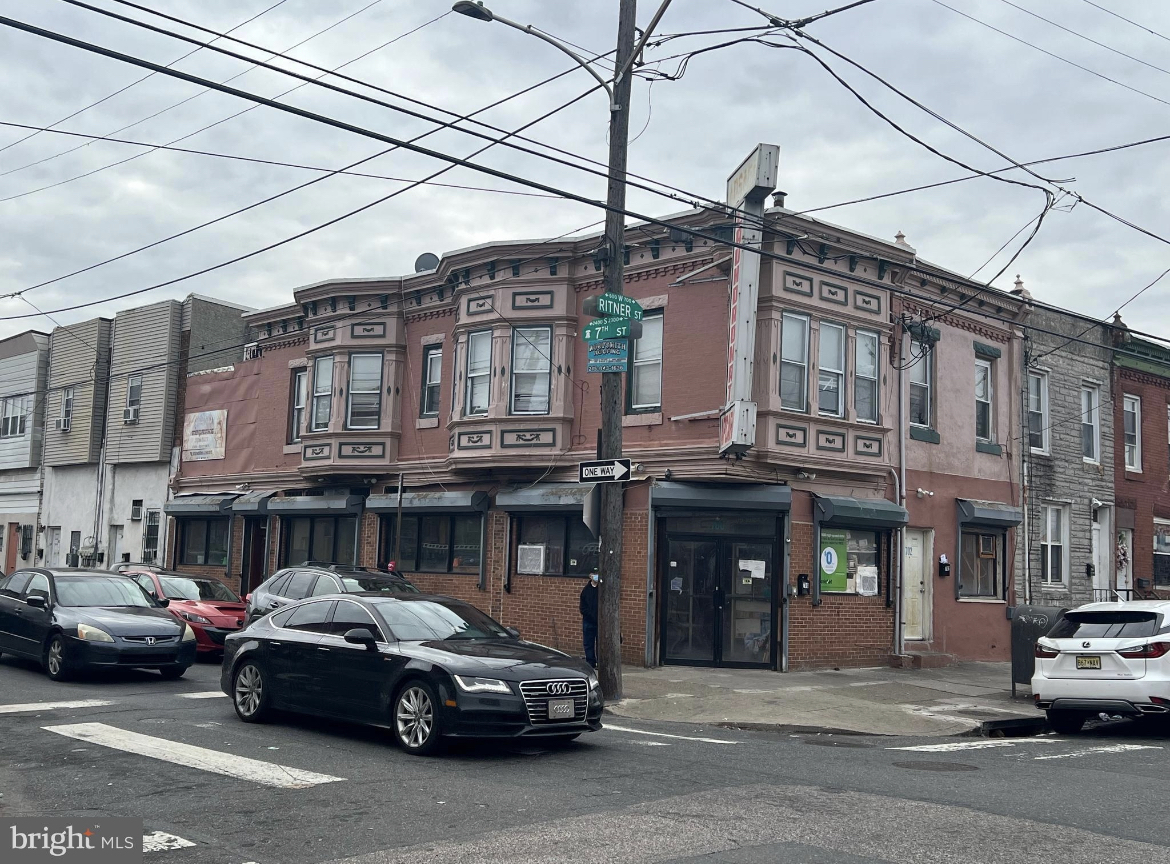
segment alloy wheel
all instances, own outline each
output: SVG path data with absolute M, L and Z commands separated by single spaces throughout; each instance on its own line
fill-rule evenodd
M 396 717 L 397 734 L 404 745 L 411 749 L 421 749 L 431 737 L 434 725 L 434 709 L 430 698 L 424 689 L 417 685 L 410 687 L 403 692 L 398 701 Z
M 259 671 L 253 664 L 245 664 L 237 674 L 234 693 L 236 704 L 241 714 L 251 717 L 255 715 L 260 707 L 263 695 L 263 682 Z
M 56 677 L 60 675 L 62 669 L 63 659 L 63 646 L 59 638 L 54 638 L 49 645 L 47 661 L 48 672 L 51 676 Z

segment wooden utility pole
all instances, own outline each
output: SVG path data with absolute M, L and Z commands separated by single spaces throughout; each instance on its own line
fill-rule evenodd
M 615 68 L 625 72 L 614 82 L 609 131 L 609 170 L 604 247 L 605 253 L 604 285 L 607 293 L 624 294 L 624 211 L 626 203 L 626 175 L 630 97 L 633 72 L 631 59 L 635 44 L 636 0 L 620 0 Z M 623 518 L 623 485 L 619 483 L 601 484 L 599 626 L 597 661 L 602 693 L 607 701 L 621 700 L 622 695 L 620 606 Z M 603 373 L 601 387 L 601 431 L 600 460 L 622 457 L 622 373 Z

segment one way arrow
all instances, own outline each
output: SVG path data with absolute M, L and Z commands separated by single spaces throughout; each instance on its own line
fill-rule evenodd
M 579 464 L 579 483 L 617 482 L 632 474 L 632 466 L 629 458 L 618 458 L 610 460 L 583 462 Z

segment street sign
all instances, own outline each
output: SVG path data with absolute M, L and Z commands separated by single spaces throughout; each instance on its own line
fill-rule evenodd
M 586 298 L 583 304 L 583 314 L 595 318 L 608 317 L 643 320 L 643 309 L 637 302 L 625 296 L 607 292 L 598 296 Z
M 579 462 L 579 483 L 595 483 L 616 482 L 628 479 L 632 470 L 631 460 L 627 458 L 619 458 L 610 460 Z
M 621 318 L 606 318 L 593 320 L 583 330 L 583 340 L 591 343 L 606 340 L 640 339 L 642 332 L 642 325 L 640 321 Z
M 627 372 L 628 356 L 628 340 L 608 340 L 589 344 L 587 369 L 587 373 Z

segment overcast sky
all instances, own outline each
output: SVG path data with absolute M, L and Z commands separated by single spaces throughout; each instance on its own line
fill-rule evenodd
M 1011 35 L 1000 34 L 931 0 L 879 0 L 808 26 L 808 32 L 1017 161 L 1036 160 L 1170 134 L 1170 4 L 1111 0 L 1011 0 L 1020 6 L 1139 60 L 1129 59 L 1020 11 L 1005 0 L 945 0 L 950 5 Z M 805 54 L 747 43 L 697 55 L 681 80 L 634 83 L 629 167 L 636 173 L 718 200 L 728 174 L 759 140 L 781 145 L 780 183 L 791 209 L 813 208 L 967 174 L 887 126 Z M 110 168 L 145 149 L 100 141 L 59 157 L 84 141 L 46 132 L 0 151 L 0 295 L 24 289 L 188 229 L 322 175 L 318 173 L 158 150 Z M 288 302 L 294 287 L 329 278 L 388 276 L 412 272 L 415 258 L 495 239 L 554 237 L 603 218 L 599 210 L 559 199 L 426 185 L 415 188 L 328 228 L 242 262 L 134 298 L 56 315 L 63 324 L 194 291 L 261 308 Z M 346 67 L 347 74 L 438 107 L 466 114 L 569 68 L 569 59 L 539 40 L 511 29 L 450 14 Z M 336 176 L 171 242 L 24 295 L 45 311 L 171 280 L 275 243 L 389 194 L 404 184 L 390 180 Z M 1037 238 L 996 285 L 1009 289 L 1017 271 L 1036 298 L 1103 318 L 1170 266 L 1170 248 L 1081 205 L 1049 216 Z M 1044 207 L 1040 191 L 980 179 L 817 214 L 824 219 L 885 239 L 902 230 L 921 257 L 967 275 L 973 272 Z M 144 70 L 0 26 L 0 121 L 47 126 L 130 84 Z M 358 12 L 289 54 L 333 69 L 447 12 L 449 0 L 286 0 L 233 34 L 279 52 Z M 63 130 L 118 136 L 166 144 L 249 107 L 249 103 L 158 74 L 58 125 Z M 1037 167 L 1037 171 L 1130 221 L 1169 237 L 1170 141 Z M 175 145 L 332 169 L 378 153 L 383 143 L 260 106 Z M 55 0 L 0 0 L 0 14 L 164 64 L 174 61 L 193 47 Z M 599 53 L 614 47 L 617 0 L 490 0 L 495 11 Z M 836 71 L 901 126 L 947 154 L 984 170 L 1000 168 L 1005 160 L 940 124 L 836 57 L 824 55 Z M 599 161 L 606 158 L 607 101 L 595 92 L 528 131 L 535 138 Z M 435 125 L 310 85 L 281 100 L 400 138 L 418 135 Z M 512 130 L 581 95 L 594 81 L 578 70 L 481 115 L 491 124 Z M 498 146 L 478 158 L 483 163 L 595 198 L 604 198 L 604 179 Z M 760 16 L 727 0 L 675 0 L 656 31 L 663 34 L 762 24 Z M 203 49 L 175 67 L 217 81 L 244 72 L 232 85 L 272 98 L 300 82 Z M 220 31 L 239 25 L 277 0 L 143 0 L 155 8 Z M 1125 308 L 1123 318 L 1134 327 L 1170 335 L 1170 276 Z M 422 178 L 443 164 L 398 150 L 354 170 L 403 179 Z M 47 318 L 5 318 L 34 312 L 22 299 L 0 299 L 0 336 L 55 326 Z M 523 193 L 525 188 L 458 167 L 439 181 Z M 773 13 L 794 18 L 828 9 L 831 0 L 759 0 Z M 484 142 L 446 129 L 422 143 L 465 157 Z M 649 62 L 734 36 L 676 38 L 646 53 Z M 669 199 L 632 189 L 628 206 L 644 213 L 665 214 L 682 209 Z M 1024 232 L 981 275 L 991 277 L 1025 236 Z M 0 127 L 0 148 L 30 133 Z M 638 22 L 648 21 L 658 0 L 641 0 Z M 1015 40 L 1012 36 L 1087 68 L 1083 70 Z M 1154 34 L 1112 16 L 1095 4 L 1132 19 Z M 93 4 L 146 18 L 108 0 Z M 673 74 L 678 60 L 658 66 Z

